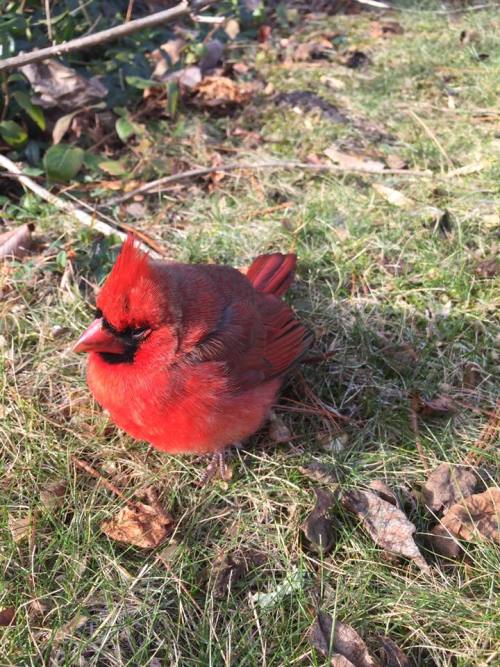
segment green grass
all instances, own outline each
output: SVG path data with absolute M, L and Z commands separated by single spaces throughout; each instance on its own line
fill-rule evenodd
M 498 281 L 478 275 L 476 265 L 496 253 L 499 195 L 498 141 L 494 116 L 500 78 L 497 12 L 457 14 L 452 20 L 432 13 L 400 13 L 405 35 L 375 41 L 368 16 L 338 17 L 301 27 L 298 38 L 307 42 L 311 32 L 331 30 L 347 34 L 348 44 L 368 51 L 374 64 L 361 72 L 324 61 L 282 68 L 274 48 L 258 53 L 256 69 L 278 92 L 310 89 L 366 125 L 338 124 L 314 111 L 300 115 L 265 98 L 231 116 L 214 119 L 202 112 L 183 111 L 176 122 L 159 121 L 151 125 L 147 164 L 134 176 L 152 179 L 181 157 L 189 164 L 208 164 L 212 142 L 232 145 L 228 160 L 277 156 L 305 160 L 310 153 L 320 154 L 331 143 L 405 157 L 411 169 L 432 169 L 440 178 L 338 176 L 297 172 L 249 172 L 227 176 L 209 195 L 201 181 L 178 193 L 149 196 L 139 227 L 163 242 L 170 255 L 182 261 L 217 261 L 243 266 L 261 251 L 294 249 L 299 255 L 299 277 L 289 299 L 316 334 L 316 349 L 336 351 L 325 364 L 304 367 L 286 391 L 287 397 L 309 404 L 302 383 L 351 419 L 336 426 L 320 417 L 287 411 L 285 399 L 280 413 L 293 434 L 293 445 L 274 445 L 264 431 L 232 456 L 233 480 L 196 489 L 201 465 L 153 452 L 146 460 L 146 446 L 115 430 L 90 398 L 84 380 L 84 361 L 69 351 L 71 344 L 90 317 L 94 289 L 112 265 L 113 248 L 29 196 L 4 208 L 7 223 L 36 219 L 44 251 L 20 263 L 2 266 L 1 410 L 1 560 L 0 607 L 17 607 L 17 624 L 0 632 L 1 665 L 191 666 L 324 664 L 307 643 L 307 632 L 318 606 L 356 628 L 374 652 L 379 634 L 388 634 L 406 650 L 414 665 L 467 667 L 494 664 L 498 659 L 498 603 L 494 596 L 499 552 L 488 543 L 467 546 L 467 558 L 458 564 L 439 561 L 425 547 L 429 518 L 421 506 L 410 511 L 422 551 L 433 567 L 431 575 L 424 575 L 406 561 L 391 561 L 339 507 L 334 510 L 335 548 L 322 560 L 304 548 L 300 527 L 314 503 L 313 484 L 297 470 L 313 460 L 331 464 L 344 471 L 343 487 L 367 485 L 372 479 L 383 479 L 396 490 L 418 489 L 426 478 L 408 419 L 408 396 L 412 390 L 430 396 L 444 392 L 484 412 L 495 408 Z M 90 461 L 129 495 L 152 483 L 178 523 L 168 569 L 156 557 L 164 547 L 149 553 L 112 542 L 100 532 L 99 524 L 124 504 L 73 466 L 72 456 Z M 451 418 L 422 425 L 421 437 L 431 464 L 464 462 L 488 418 L 466 408 Z M 223 598 L 215 598 L 213 561 L 225 554 L 254 550 L 263 558 Z M 62 507 L 50 511 L 40 506 L 40 493 L 49 482 L 65 479 L 68 489 Z M 417 203 L 410 211 L 396 208 L 374 193 L 372 181 L 398 189 Z M 7 521 L 37 510 L 33 537 L 14 544 Z M 225 135 L 238 127 L 261 132 L 264 142 L 252 150 Z M 276 590 L 289 577 L 294 590 L 264 607 L 252 595 Z M 475 174 L 445 178 L 449 160 L 457 167 L 484 160 L 485 166 Z M 437 230 L 431 207 L 449 210 L 452 223 L 448 235 Z M 395 137 L 392 143 L 372 141 L 366 122 Z M 62 249 L 73 250 L 72 270 L 63 272 L 56 258 Z M 479 42 L 461 48 L 458 37 L 463 29 L 477 32 Z M 320 77 L 333 75 L 346 83 L 343 91 L 332 91 Z M 467 389 L 467 370 L 472 365 L 480 371 L 480 385 Z M 493 447 L 482 462 L 493 480 L 496 462 Z M 324 447 L 343 432 L 341 452 Z M 291 203 L 285 211 L 265 212 L 285 200 Z M 441 149 L 409 111 L 422 120 L 441 145 Z M 258 49 L 252 42 L 244 52 L 251 61 Z M 37 615 L 33 599 L 44 605 Z

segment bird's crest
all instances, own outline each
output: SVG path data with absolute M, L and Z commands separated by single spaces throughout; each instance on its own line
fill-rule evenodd
M 114 266 L 99 294 L 97 304 L 111 323 L 118 329 L 126 328 L 135 324 L 140 324 L 152 314 L 158 307 L 157 289 L 152 276 L 150 261 L 148 255 L 137 246 L 136 237 L 129 233 Z

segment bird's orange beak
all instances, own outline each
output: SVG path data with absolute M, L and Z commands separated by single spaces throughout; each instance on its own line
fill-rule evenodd
M 105 352 L 115 354 L 123 354 L 126 350 L 125 345 L 108 329 L 103 326 L 102 318 L 97 318 L 92 323 L 84 332 L 73 347 L 73 352 Z

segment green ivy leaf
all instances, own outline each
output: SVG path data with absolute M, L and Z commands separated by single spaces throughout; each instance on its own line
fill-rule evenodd
M 115 176 L 121 176 L 127 172 L 127 168 L 122 162 L 114 160 L 106 160 L 99 163 L 99 168 L 109 174 Z
M 29 94 L 24 91 L 16 91 L 12 93 L 14 98 L 18 104 L 38 126 L 41 130 L 45 130 L 46 124 L 44 113 L 41 107 L 34 105 L 31 101 Z
M 134 125 L 129 121 L 125 118 L 118 118 L 115 124 L 115 128 L 118 136 L 123 143 L 126 143 L 130 137 L 136 133 L 136 129 Z
M 70 180 L 75 177 L 80 170 L 84 160 L 84 152 L 81 148 L 75 147 L 65 144 L 58 144 L 50 147 L 46 152 L 43 159 L 43 164 L 47 175 L 50 179 L 64 182 Z
M 14 121 L 8 120 L 0 122 L 0 135 L 8 145 L 14 148 L 20 148 L 24 146 L 28 139 L 28 135 L 24 129 L 17 123 Z

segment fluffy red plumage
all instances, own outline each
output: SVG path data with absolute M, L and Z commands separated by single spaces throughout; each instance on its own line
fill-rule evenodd
M 216 452 L 253 434 L 265 420 L 288 371 L 310 345 L 312 337 L 296 319 L 291 309 L 280 298 L 293 282 L 297 256 L 277 253 L 257 257 L 245 275 L 228 266 L 183 264 L 152 261 L 135 246 L 133 237 L 129 236 L 97 299 L 98 317 L 77 342 L 75 351 L 89 352 L 87 372 L 88 385 L 100 405 L 108 411 L 116 424 L 133 436 L 170 453 L 203 453 Z

